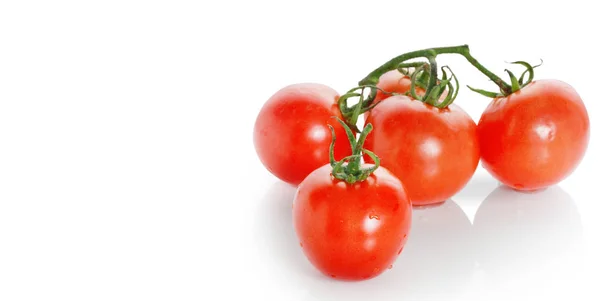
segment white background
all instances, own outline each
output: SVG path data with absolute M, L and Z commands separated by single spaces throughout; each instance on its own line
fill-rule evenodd
M 599 145 L 595 122 L 600 116 L 598 100 L 598 48 L 596 36 L 600 23 L 594 1 L 543 2 L 525 1 L 259 1 L 108 1 L 1 1 L 0 6 L 0 300 L 429 300 L 600 300 L 597 290 L 600 225 L 597 174 Z M 331 280 L 319 274 L 303 257 L 291 224 L 292 188 L 279 182 L 264 169 L 253 152 L 252 131 L 254 119 L 264 101 L 282 86 L 303 81 L 324 83 L 343 93 L 376 67 L 400 53 L 427 47 L 466 44 L 483 64 L 499 73 L 507 66 L 504 61 L 544 59 L 544 65 L 536 70 L 538 78 L 556 78 L 570 83 L 582 96 L 590 114 L 592 135 L 586 157 L 574 174 L 558 186 L 537 194 L 518 194 L 501 188 L 484 170 L 479 170 L 467 187 L 441 208 L 415 212 L 414 234 L 393 269 L 370 281 L 350 283 Z M 465 89 L 465 84 L 492 89 L 492 85 L 459 57 L 443 56 L 438 62 L 451 65 L 464 86 L 457 101 L 476 121 L 489 101 Z M 471 225 L 477 211 L 487 223 Z

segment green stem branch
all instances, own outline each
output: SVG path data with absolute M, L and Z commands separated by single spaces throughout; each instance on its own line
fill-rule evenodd
M 458 54 L 464 57 L 472 65 L 500 87 L 501 91 L 508 94 L 512 91 L 511 86 L 499 77 L 479 63 L 470 53 L 468 45 L 462 45 L 458 46 L 441 47 L 419 50 L 403 54 L 392 59 L 373 71 L 362 80 L 359 83 L 360 86 L 367 85 L 376 85 L 383 74 L 392 70 L 398 69 L 405 61 L 421 57 L 429 59 L 441 54 Z
M 422 99 L 426 102 L 427 102 L 433 90 L 437 83 L 437 63 L 434 56 L 431 57 L 426 57 L 429 61 L 430 66 L 429 71 L 429 80 L 427 88 L 425 94 L 424 94 Z

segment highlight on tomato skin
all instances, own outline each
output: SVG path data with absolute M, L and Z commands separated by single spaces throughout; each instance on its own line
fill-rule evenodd
M 333 89 L 325 85 L 312 83 L 303 83 L 286 86 L 275 93 L 263 106 L 256 119 L 253 132 L 253 139 L 256 152 L 261 162 L 270 172 L 281 180 L 293 185 L 297 185 L 311 172 L 329 161 L 328 150 L 332 138 L 328 125 L 333 126 L 337 135 L 343 137 L 345 133 L 343 127 L 334 120 L 331 116 L 342 117 L 337 104 L 339 94 Z M 341 139 L 335 146 L 335 156 L 338 160 L 351 154 L 349 140 Z
M 518 190 L 539 190 L 558 183 L 567 177 L 576 169 L 586 152 L 589 140 L 589 116 L 582 100 L 573 87 L 559 80 L 537 80 L 511 95 L 494 99 L 483 113 L 477 127 L 477 132 L 481 148 L 481 158 L 483 167 L 498 180 L 504 184 Z
M 366 139 L 365 148 L 371 150 L 381 158 L 381 165 L 397 176 L 405 186 L 414 205 L 426 205 L 444 202 L 463 188 L 472 177 L 479 163 L 479 146 L 475 123 L 468 114 L 454 103 L 443 110 L 405 96 L 391 96 L 374 108 L 366 119 L 366 123 L 372 123 L 374 130 Z M 365 156 L 365 161 L 371 163 L 371 159 Z
M 364 181 L 350 184 L 332 177 L 332 166 L 326 165 L 311 173 L 299 186 L 293 202 L 293 224 L 302 250 L 312 264 L 321 272 L 329 277 L 342 280 L 364 280 L 378 276 L 389 268 L 401 252 L 409 234 L 412 214 L 411 203 L 402 183 L 392 174 L 384 168 L 379 167 Z M 367 164 L 366 168 L 372 166 Z

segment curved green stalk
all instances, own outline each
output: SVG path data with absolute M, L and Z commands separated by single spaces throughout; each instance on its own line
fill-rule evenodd
M 334 154 L 334 147 L 336 140 L 335 132 L 333 127 L 329 125 L 332 135 L 332 142 L 329 149 L 330 163 L 332 167 L 332 175 L 337 179 L 342 180 L 350 184 L 366 180 L 379 166 L 379 158 L 373 153 L 363 148 L 364 143 L 367 135 L 371 132 L 373 128 L 371 124 L 367 124 L 360 135 L 359 139 L 356 140 L 350 128 L 339 118 L 335 117 L 345 130 L 352 148 L 352 155 L 348 156 L 337 162 L 335 161 Z M 361 168 L 361 161 L 363 152 L 372 158 L 376 162 L 375 166 L 368 168 Z

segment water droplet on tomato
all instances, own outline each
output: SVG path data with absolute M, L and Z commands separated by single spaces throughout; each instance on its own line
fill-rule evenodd
M 401 252 L 403 251 L 403 248 L 402 248 L 398 251 L 398 255 L 402 253 Z
M 403 238 L 406 238 L 407 236 L 407 234 L 404 234 Z
M 373 261 L 376 260 L 376 256 L 371 256 L 370 259 L 371 260 Z
M 330 276 L 333 278 L 336 278 L 336 275 L 331 274 Z
M 393 265 L 390 265 L 389 264 L 388 269 L 392 269 L 393 267 Z
M 520 190 L 524 188 L 524 185 L 520 184 L 515 184 L 515 186 L 514 184 L 515 188 Z
M 379 220 L 380 219 L 378 215 L 372 214 L 370 215 L 369 216 L 370 219 L 374 219 Z
M 374 268 L 373 271 L 373 273 L 378 273 L 380 269 L 378 268 Z
M 303 244 L 304 243 L 300 242 L 300 247 L 303 248 Z

